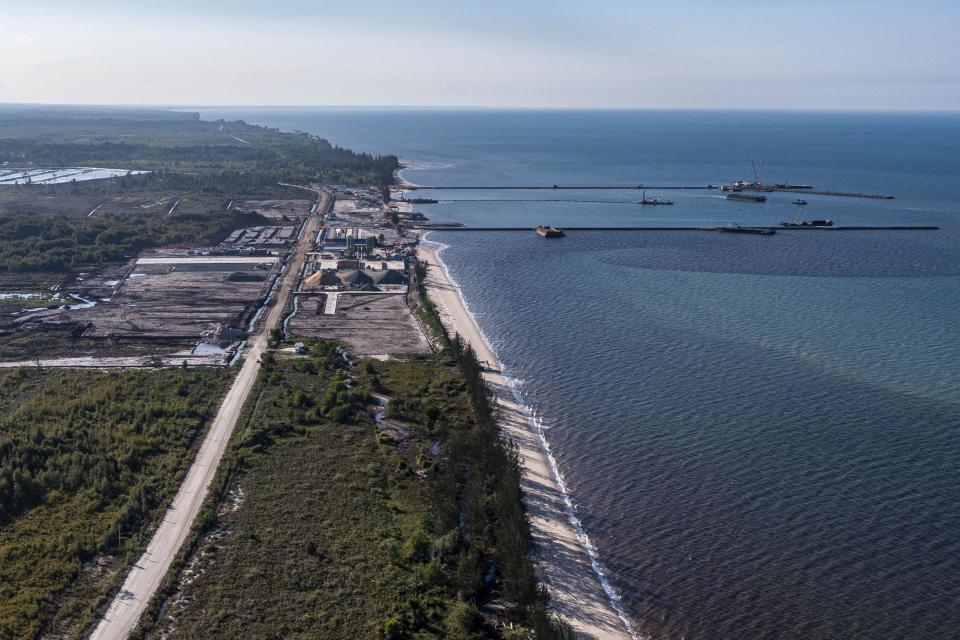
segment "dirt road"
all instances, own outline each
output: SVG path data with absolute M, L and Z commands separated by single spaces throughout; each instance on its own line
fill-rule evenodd
M 306 229 L 289 260 L 278 287 L 266 313 L 265 319 L 249 342 L 245 360 L 232 386 L 226 395 L 193 463 L 181 487 L 144 553 L 131 569 L 121 589 L 112 602 L 105 616 L 90 636 L 92 640 L 123 640 L 137 623 L 160 584 L 188 534 L 205 498 L 248 395 L 258 377 L 260 355 L 266 350 L 269 332 L 280 324 L 289 295 L 294 288 L 311 241 L 322 226 L 322 215 L 308 218 Z

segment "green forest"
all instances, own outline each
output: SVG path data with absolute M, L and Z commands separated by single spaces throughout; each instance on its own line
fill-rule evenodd
M 165 370 L 135 371 L 49 370 L 22 368 L 0 371 L 0 638 L 35 638 L 41 631 L 58 629 L 68 637 L 78 637 L 78 626 L 93 619 L 94 608 L 102 601 L 120 571 L 145 544 L 144 533 L 168 505 L 192 457 L 192 450 L 230 380 L 229 372 L 220 370 Z

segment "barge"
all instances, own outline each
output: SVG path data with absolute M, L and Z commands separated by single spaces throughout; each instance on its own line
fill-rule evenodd
M 833 221 L 829 219 L 813 219 L 815 220 L 810 220 L 786 222 L 780 224 L 781 227 L 833 227 Z
M 766 196 L 759 195 L 755 195 L 740 193 L 730 193 L 725 197 L 729 200 L 743 201 L 750 202 L 766 202 Z
M 737 225 L 730 225 L 732 226 L 720 227 L 714 229 L 721 232 L 730 233 L 750 234 L 761 235 L 773 235 L 777 232 L 774 229 L 765 227 L 741 227 Z

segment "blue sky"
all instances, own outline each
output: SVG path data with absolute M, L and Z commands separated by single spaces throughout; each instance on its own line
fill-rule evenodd
M 372 0 L 337 1 L 273 0 L 130 2 L 107 0 L 29 2 L 0 0 L 0 102 L 288 105 L 430 105 L 459 106 L 913 109 L 960 109 L 960 2 L 787 1 L 783 2 L 674 0 L 669 2 L 497 0 L 470 3 Z

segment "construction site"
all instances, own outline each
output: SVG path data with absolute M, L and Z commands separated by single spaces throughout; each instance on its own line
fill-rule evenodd
M 394 354 L 425 355 L 431 353 L 431 347 L 407 303 L 405 291 L 387 292 L 357 292 L 297 293 L 297 310 L 287 324 L 287 332 L 291 335 L 344 341 L 350 346 L 351 352 L 358 356 L 384 356 Z
M 145 252 L 125 266 L 120 274 L 110 270 L 103 274 L 79 280 L 72 294 L 81 303 L 44 309 L 29 309 L 18 313 L 6 330 L 15 332 L 46 331 L 68 332 L 72 337 L 92 340 L 119 357 L 129 355 L 131 345 L 140 353 L 151 344 L 156 353 L 166 357 L 170 348 L 191 364 L 226 365 L 244 336 L 249 322 L 271 290 L 282 264 L 279 256 L 190 256 L 186 250 L 159 250 Z
M 356 355 L 429 354 L 431 347 L 408 301 L 413 240 L 401 234 L 389 220 L 391 208 L 379 198 L 376 190 L 366 190 L 361 197 L 342 191 L 332 191 L 335 205 L 325 216 L 324 227 L 315 239 L 313 249 L 308 255 L 302 280 L 293 298 L 293 306 L 285 327 L 288 334 L 302 337 L 344 340 Z
M 255 329 L 261 310 L 275 292 L 280 275 L 287 269 L 297 270 L 290 298 L 284 301 L 286 307 L 283 328 L 287 336 L 344 340 L 357 355 L 426 354 L 432 349 L 408 304 L 410 243 L 389 220 L 390 210 L 373 189 L 361 191 L 362 196 L 317 187 L 317 200 L 238 202 L 229 206 L 261 212 L 272 210 L 277 224 L 243 228 L 228 233 L 219 244 L 209 246 L 145 249 L 124 264 L 76 274 L 75 279 L 51 285 L 38 283 L 37 290 L 5 294 L 0 311 L 6 317 L 0 327 L 0 334 L 20 336 L 56 335 L 83 345 L 78 352 L 61 348 L 3 355 L 8 367 L 20 363 L 48 366 L 154 366 L 162 365 L 227 366 L 241 354 L 247 337 Z M 303 265 L 289 265 L 294 246 L 303 249 Z M 312 212 L 323 198 L 323 211 Z M 313 231 L 306 233 L 307 221 Z

